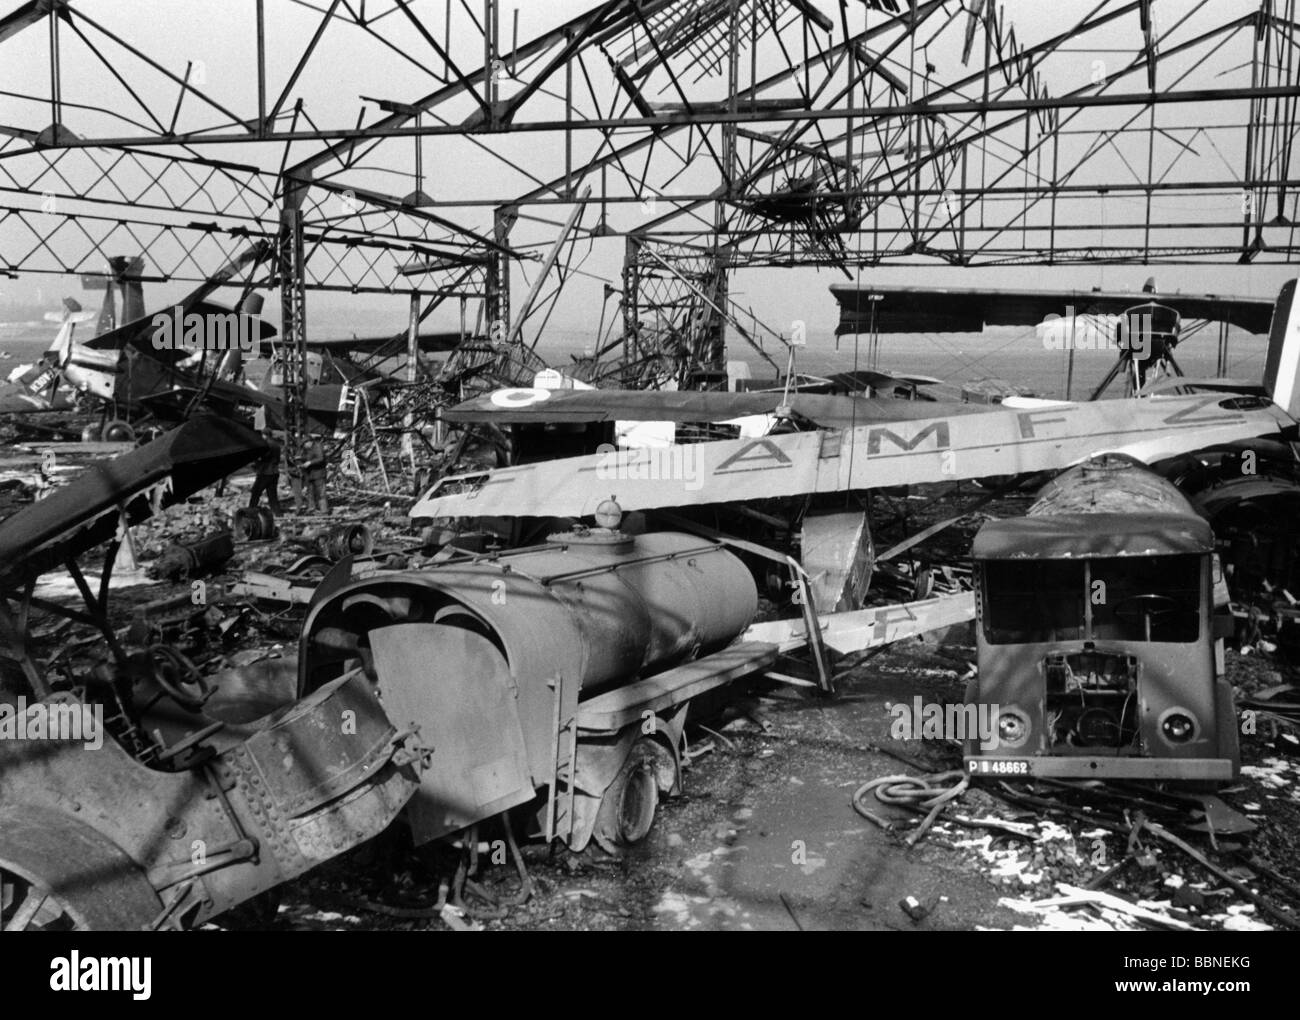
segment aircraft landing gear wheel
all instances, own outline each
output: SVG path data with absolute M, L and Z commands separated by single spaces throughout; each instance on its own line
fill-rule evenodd
M 116 931 L 139 930 L 160 914 L 163 906 L 142 868 L 102 834 L 59 811 L 34 804 L 11 802 L 0 805 L 0 931 Z
M 634 743 L 631 752 L 605 793 L 597 817 L 596 830 L 614 845 L 624 847 L 631 846 L 643 840 L 653 826 L 658 802 L 658 787 L 657 770 L 659 753 L 655 741 L 643 736 Z
M 105 425 L 102 432 L 102 439 L 106 442 L 134 442 L 136 437 L 134 430 L 129 423 L 119 420 L 112 420 Z
M 5 863 L 0 861 L 0 931 L 88 931 L 88 926 L 71 907 L 64 903 L 34 877 L 21 874 Z

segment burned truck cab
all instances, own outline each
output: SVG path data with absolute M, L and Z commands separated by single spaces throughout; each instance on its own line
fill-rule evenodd
M 1227 781 L 1238 775 L 1239 759 L 1231 689 L 1223 675 L 1222 643 L 1216 612 L 1213 532 L 1173 486 L 1129 459 L 1107 455 L 1070 470 L 1046 487 L 1026 517 L 987 522 L 975 537 L 973 555 L 977 580 L 978 677 L 967 691 L 967 701 L 995 719 L 990 739 L 966 741 L 966 771 L 975 776 Z

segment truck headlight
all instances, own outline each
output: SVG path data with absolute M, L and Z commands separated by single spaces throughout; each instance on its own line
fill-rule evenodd
M 1185 709 L 1179 708 L 1172 708 L 1165 711 L 1160 718 L 1159 723 L 1160 731 L 1164 738 L 1171 743 L 1178 744 L 1185 743 L 1195 738 L 1198 728 L 1195 716 Z
M 1000 745 L 1013 748 L 1019 747 L 1027 741 L 1030 731 L 1030 724 L 1026 715 L 1017 709 L 1004 709 L 999 710 L 997 722 L 997 733 Z

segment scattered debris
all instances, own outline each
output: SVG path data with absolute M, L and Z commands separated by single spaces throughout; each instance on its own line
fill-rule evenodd
M 1112 930 L 1133 930 L 1150 927 L 1162 930 L 1192 930 L 1192 925 L 1161 910 L 1154 904 L 1133 903 L 1113 894 L 1071 886 L 1065 883 L 1057 883 L 1058 896 L 1035 901 L 1004 899 L 1001 904 L 1018 911 L 1046 914 L 1044 926 L 1062 930 L 1095 929 Z M 1082 918 L 1067 908 L 1091 908 Z
M 914 923 L 919 923 L 930 915 L 941 899 L 938 893 L 929 895 L 922 901 L 911 895 L 905 897 L 899 901 L 899 906 Z

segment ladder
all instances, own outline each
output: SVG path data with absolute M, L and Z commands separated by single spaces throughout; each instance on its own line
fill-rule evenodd
M 558 836 L 564 838 L 566 844 L 571 842 L 575 826 L 574 810 L 578 729 L 576 712 L 566 715 L 564 708 L 564 681 L 562 676 L 557 676 L 547 683 L 553 692 L 554 704 L 552 735 L 552 773 L 548 794 L 545 837 L 548 845 Z

